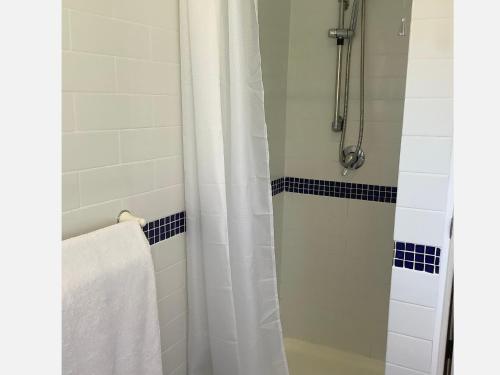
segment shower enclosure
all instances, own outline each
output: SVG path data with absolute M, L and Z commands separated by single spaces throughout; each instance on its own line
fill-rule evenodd
M 259 0 L 260 46 L 261 50 L 273 193 L 275 239 L 280 305 L 287 357 L 291 375 L 384 374 L 393 241 L 395 204 L 402 125 L 411 0 Z

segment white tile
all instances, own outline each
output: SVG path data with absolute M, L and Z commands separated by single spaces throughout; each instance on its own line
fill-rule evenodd
M 62 112 L 62 132 L 72 132 L 75 128 L 74 103 L 73 105 L 73 94 L 69 93 L 62 93 L 62 100 L 61 104 Z
M 389 363 L 386 363 L 385 375 L 426 375 L 426 373 L 410 369 L 400 366 Z
M 179 38 L 179 33 L 175 30 L 166 30 L 153 28 L 151 31 L 152 55 L 152 59 L 155 61 L 162 61 L 174 63 L 180 63 Z
M 128 209 L 133 212 L 140 212 L 142 217 L 149 221 L 164 217 L 169 214 L 177 213 L 184 210 L 184 189 L 183 185 L 178 185 L 166 188 L 165 188 L 126 198 L 123 199 L 124 208 Z
M 436 136 L 444 136 L 451 137 L 453 134 L 453 99 L 438 99 L 434 98 L 428 99 L 423 98 L 419 99 L 406 98 L 404 106 L 403 135 Z
M 178 64 L 153 62 L 138 60 L 132 60 L 121 58 L 117 58 L 116 64 L 117 72 L 118 92 L 123 93 L 163 94 L 178 95 L 180 92 L 180 68 Z
M 182 124 L 181 99 L 179 95 L 168 95 L 163 96 L 153 96 L 153 114 L 154 122 L 155 126 L 178 126 Z
M 62 3 L 63 7 L 71 8 L 72 9 L 88 11 L 92 13 L 106 15 L 111 15 L 112 8 L 111 3 L 112 0 L 63 0 Z
M 186 258 L 185 239 L 185 234 L 180 234 L 172 237 L 163 241 L 161 241 L 151 246 L 151 250 L 153 259 L 154 267 L 157 272 L 176 263 Z
M 96 130 L 121 129 L 151 127 L 153 122 L 152 117 L 152 96 L 136 95 L 94 94 L 75 94 L 75 108 L 78 130 Z
M 396 210 L 394 232 L 394 238 L 398 241 L 422 244 L 436 246 L 442 246 L 445 234 L 447 230 L 446 216 L 444 212 L 438 211 L 419 210 L 410 208 L 405 208 L 397 206 Z
M 69 10 L 65 9 L 62 9 L 62 24 L 61 28 L 62 40 L 62 49 L 65 50 L 70 49 L 70 40 L 69 19 Z
M 149 30 L 147 27 L 131 23 L 118 21 L 110 18 L 93 15 L 88 13 L 72 12 L 71 19 L 71 33 L 72 49 L 76 51 L 81 51 L 119 56 L 148 59 L 151 53 L 150 48 L 150 41 Z
M 111 0 L 113 3 L 113 13 L 114 17 L 135 22 L 157 27 L 173 29 L 178 29 L 179 25 L 178 20 L 178 0 L 145 0 L 141 1 L 133 0 Z
M 399 171 L 441 174 L 449 174 L 452 150 L 452 139 L 445 137 L 431 137 L 409 136 L 402 136 Z
M 453 97 L 453 60 L 449 59 L 410 59 L 408 63 L 406 86 L 406 98 L 449 98 Z
M 168 158 L 155 161 L 155 187 L 158 188 L 182 184 L 184 180 L 183 167 L 183 161 L 181 156 L 177 156 Z
M 88 207 L 85 207 L 63 213 L 62 218 L 62 237 L 64 239 L 83 234 L 111 225 L 116 223 L 116 218 L 121 209 L 120 202 L 116 201 L 106 203 Z
M 181 366 L 186 363 L 187 355 L 187 347 L 186 340 L 182 340 L 184 341 L 179 342 L 167 350 L 162 353 L 162 362 L 163 370 L 164 374 L 171 375 L 175 371 Z
M 110 56 L 97 55 L 71 52 L 67 51 L 63 51 L 62 58 L 62 83 L 63 91 L 82 91 L 105 92 L 113 92 L 115 89 L 115 71 L 114 58 Z
M 62 175 L 62 212 L 73 209 L 78 208 L 80 203 L 79 200 L 78 173 L 68 173 Z
M 432 210 L 443 211 L 446 209 L 448 189 L 448 176 L 425 174 L 419 173 L 399 172 L 397 202 L 398 206 L 413 208 Z
M 390 296 L 391 300 L 396 300 L 409 303 L 416 304 L 428 307 L 435 307 L 437 303 L 439 275 L 425 273 L 393 267 L 391 279 L 391 289 Z
M 158 299 L 161 299 L 170 295 L 170 294 L 178 289 L 185 287 L 186 283 L 186 261 L 181 261 L 177 263 L 156 273 L 156 283 L 157 293 Z
M 110 165 L 118 162 L 119 149 L 118 134 L 113 132 L 107 132 L 103 133 L 67 133 L 62 136 L 62 172 Z
M 146 192 L 154 189 L 154 162 L 147 162 L 145 163 L 138 163 L 93 169 L 86 171 L 80 173 L 80 192 L 82 205 L 88 205 Z
M 172 156 L 181 155 L 182 151 L 182 131 L 181 127 L 168 127 L 161 128 L 138 130 L 130 130 L 122 131 L 121 136 L 121 150 L 122 160 L 125 162 L 154 159 Z
M 167 375 L 187 375 L 187 362 L 182 363 L 180 366 L 175 369 L 170 373 Z
M 435 309 L 409 303 L 392 300 L 390 302 L 389 313 L 388 330 L 392 332 L 429 340 L 433 340 L 434 331 L 435 313 Z
M 160 327 L 161 345 L 162 350 L 167 350 L 176 344 L 186 339 L 187 328 L 187 324 L 186 314 L 183 314 L 167 324 L 167 325 Z
M 412 8 L 412 19 L 417 19 L 442 18 L 453 18 L 453 0 L 417 0 L 413 1 Z
M 160 327 L 166 325 L 181 314 L 187 312 L 187 298 L 186 289 L 183 288 L 175 291 L 168 296 L 158 301 L 158 309 Z
M 178 30 L 179 28 L 179 0 L 150 0 L 151 2 L 152 13 L 151 14 L 151 22 L 152 26 L 169 29 Z
M 449 59 L 453 58 L 453 20 L 451 19 L 413 19 L 411 23 L 411 30 L 409 54 L 409 59 Z
M 387 362 L 406 367 L 419 371 L 426 372 L 430 371 L 432 352 L 432 343 L 431 341 L 419 339 L 393 333 L 388 333 L 387 344 L 387 353 L 386 358 Z

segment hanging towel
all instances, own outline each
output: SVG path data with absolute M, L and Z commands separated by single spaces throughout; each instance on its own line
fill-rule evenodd
M 63 241 L 62 250 L 62 375 L 162 375 L 161 350 L 155 282 L 152 260 L 149 245 L 137 222 L 124 222 L 84 235 Z

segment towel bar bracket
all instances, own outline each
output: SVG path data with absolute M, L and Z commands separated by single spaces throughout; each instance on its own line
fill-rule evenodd
M 146 220 L 143 218 L 137 217 L 127 210 L 121 210 L 117 217 L 117 223 L 128 221 L 137 221 L 142 228 L 146 225 Z

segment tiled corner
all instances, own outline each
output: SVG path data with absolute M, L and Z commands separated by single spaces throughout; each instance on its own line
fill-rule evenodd
M 151 245 L 152 245 L 186 231 L 186 220 L 185 213 L 184 211 L 147 223 L 143 230 L 146 237 Z
M 439 247 L 419 244 L 400 242 L 394 241 L 394 249 L 393 264 L 395 267 L 435 274 L 439 274 L 441 249 Z

